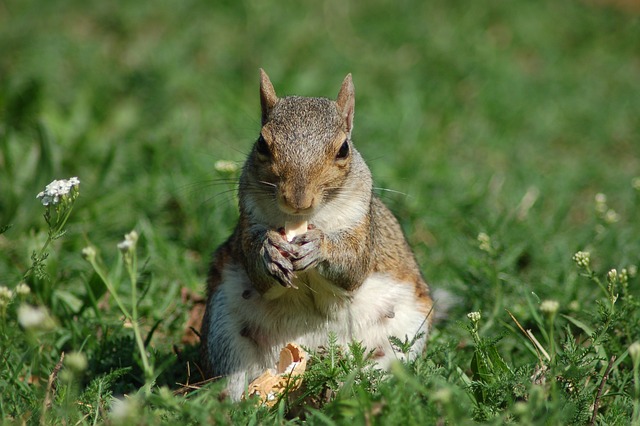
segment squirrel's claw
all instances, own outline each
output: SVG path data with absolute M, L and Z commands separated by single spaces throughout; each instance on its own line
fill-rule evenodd
M 293 287 L 292 279 L 294 275 L 292 262 L 280 253 L 280 250 L 275 247 L 272 247 L 264 251 L 263 258 L 264 263 L 269 274 L 279 282 L 283 287 Z
M 295 237 L 291 242 L 295 247 L 295 249 L 292 253 L 292 258 L 291 262 L 294 271 L 301 271 L 317 265 L 322 259 L 322 249 L 325 236 L 323 232 L 317 229 L 311 229 L 303 234 Z
M 269 274 L 283 286 L 287 287 L 296 288 L 293 283 L 294 271 L 290 253 L 294 247 L 277 233 L 274 233 L 267 236 L 263 244 L 262 256 L 264 264 Z
M 270 275 L 282 286 L 288 288 L 297 288 L 293 283 L 293 272 L 281 266 L 276 263 L 272 263 L 267 266 Z

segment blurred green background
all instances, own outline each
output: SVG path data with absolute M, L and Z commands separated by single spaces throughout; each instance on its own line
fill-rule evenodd
M 210 252 L 230 233 L 236 217 L 233 177 L 214 169 L 218 159 L 241 163 L 259 131 L 258 68 L 267 70 L 279 94 L 334 97 L 346 73 L 353 73 L 357 97 L 354 141 L 371 166 L 379 193 L 399 217 L 429 281 L 474 295 L 465 266 L 479 232 L 487 232 L 505 246 L 521 268 L 519 280 L 531 282 L 541 294 L 554 292 L 572 253 L 594 239 L 593 194 L 603 191 L 620 216 L 619 232 L 606 261 L 637 262 L 637 194 L 630 181 L 640 173 L 640 25 L 638 9 L 588 1 L 327 1 L 323 2 L 267 1 L 2 1 L 0 10 L 0 225 L 13 225 L 0 239 L 0 278 L 12 282 L 28 267 L 29 255 L 45 225 L 35 195 L 52 179 L 79 176 L 82 191 L 60 250 L 67 252 L 65 275 L 72 284 L 84 269 L 79 250 L 90 241 L 111 257 L 111 247 L 135 226 L 143 232 L 150 265 L 162 288 L 174 283 L 201 290 Z

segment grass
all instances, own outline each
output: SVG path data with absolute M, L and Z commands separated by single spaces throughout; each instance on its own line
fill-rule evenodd
M 486 2 L 461 1 L 337 2 L 153 2 L 9 1 L 0 4 L 0 284 L 14 293 L 0 293 L 0 390 L 0 416 L 5 423 L 78 424 L 162 423 L 457 424 L 640 424 L 639 342 L 640 184 L 640 98 L 638 94 L 640 19 L 636 11 L 592 1 Z M 197 348 L 182 341 L 195 295 L 203 294 L 208 256 L 232 230 L 237 214 L 233 173 L 215 165 L 221 159 L 240 165 L 259 131 L 258 67 L 267 69 L 279 93 L 334 97 L 345 74 L 352 71 L 357 95 L 354 141 L 369 163 L 381 195 L 400 219 L 429 283 L 457 295 L 458 301 L 431 335 L 426 357 L 384 373 L 369 370 L 365 349 L 354 346 L 350 354 L 332 344 L 326 354 L 315 354 L 306 380 L 306 404 L 283 401 L 272 410 L 247 402 L 233 404 L 221 395 L 221 383 L 199 385 L 187 393 L 180 385 L 198 383 Z M 79 193 L 61 233 L 42 216 L 47 210 L 35 197 L 51 180 L 79 176 Z M 133 250 L 120 251 L 117 246 L 132 229 L 139 235 Z M 26 305 L 34 308 L 38 326 L 25 324 Z M 22 281 L 31 292 L 17 294 Z

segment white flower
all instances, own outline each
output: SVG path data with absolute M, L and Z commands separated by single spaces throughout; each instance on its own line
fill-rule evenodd
M 30 288 L 26 283 L 22 282 L 15 287 L 15 291 L 18 295 L 22 297 L 26 296 L 31 292 Z
M 214 169 L 219 172 L 226 173 L 230 173 L 228 174 L 234 173 L 238 170 L 238 166 L 237 163 L 231 161 L 225 160 L 218 160 L 214 165 Z
M 134 424 L 133 420 L 135 419 L 138 414 L 139 410 L 138 404 L 136 399 L 132 397 L 125 397 L 119 398 L 113 398 L 109 412 L 109 418 L 116 424 Z
M 43 331 L 52 329 L 55 324 L 46 308 L 41 306 L 32 306 L 28 304 L 22 304 L 18 309 L 18 322 L 24 329 L 31 330 L 41 330 Z
M 582 251 L 578 251 L 578 252 L 574 254 L 573 259 L 574 261 L 579 267 L 584 268 L 588 268 L 590 265 L 590 253 L 588 252 Z
M 520 401 L 517 401 L 513 406 L 513 412 L 518 416 L 522 416 L 526 415 L 530 412 L 530 408 L 528 404 L 524 402 Z
M 628 283 L 628 279 L 629 277 L 628 272 L 626 268 L 622 268 L 619 274 L 619 281 L 624 285 L 626 285 Z
M 85 354 L 81 352 L 69 352 L 65 357 L 64 362 L 67 368 L 71 369 L 75 373 L 80 373 L 86 370 L 88 366 L 87 358 Z
M 88 247 L 83 248 L 81 252 L 83 257 L 84 258 L 90 262 L 94 260 L 96 256 L 96 251 L 92 246 L 88 246 Z
M 5 286 L 0 286 L 0 300 L 4 301 L 8 301 L 7 302 L 12 299 L 13 295 L 13 293 L 10 289 Z
M 615 223 L 619 221 L 620 219 L 620 215 L 612 209 L 608 209 L 605 214 L 604 217 L 605 222 L 609 224 Z
M 618 274 L 616 269 L 611 269 L 608 273 L 607 275 L 607 279 L 609 283 L 613 283 L 617 281 Z
M 559 306 L 559 302 L 555 300 L 544 300 L 540 305 L 540 309 L 542 313 L 553 315 L 551 314 L 555 314 L 558 310 Z
M 640 341 L 636 341 L 629 346 L 628 351 L 634 362 L 640 358 Z
M 443 388 L 436 390 L 431 396 L 432 399 L 439 402 L 445 403 L 445 404 L 450 402 L 453 396 L 451 390 L 447 388 Z
M 467 314 L 467 317 L 472 321 L 470 322 L 477 323 L 481 318 L 481 313 L 479 312 L 471 312 Z
M 125 239 L 117 245 L 118 248 L 121 252 L 126 253 L 132 251 L 134 248 L 138 239 L 138 235 L 136 231 L 135 230 L 125 235 Z
M 47 206 L 51 204 L 55 205 L 59 203 L 61 198 L 70 194 L 73 189 L 77 190 L 79 186 L 80 182 L 76 176 L 69 179 L 57 180 L 53 181 L 45 187 L 45 190 L 39 193 L 36 198 L 40 199 L 43 205 Z
M 632 187 L 636 190 L 640 191 L 640 177 L 636 177 L 632 179 Z
M 492 244 L 491 239 L 488 234 L 487 234 L 483 232 L 479 233 L 477 237 L 477 241 L 479 242 L 479 246 L 480 250 L 490 253 L 492 250 Z

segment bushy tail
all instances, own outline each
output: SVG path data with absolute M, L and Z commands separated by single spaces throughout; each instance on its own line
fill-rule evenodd
M 432 291 L 432 297 L 434 304 L 434 320 L 436 323 L 447 319 L 450 311 L 453 307 L 461 303 L 461 298 L 447 290 L 439 288 L 437 288 Z

